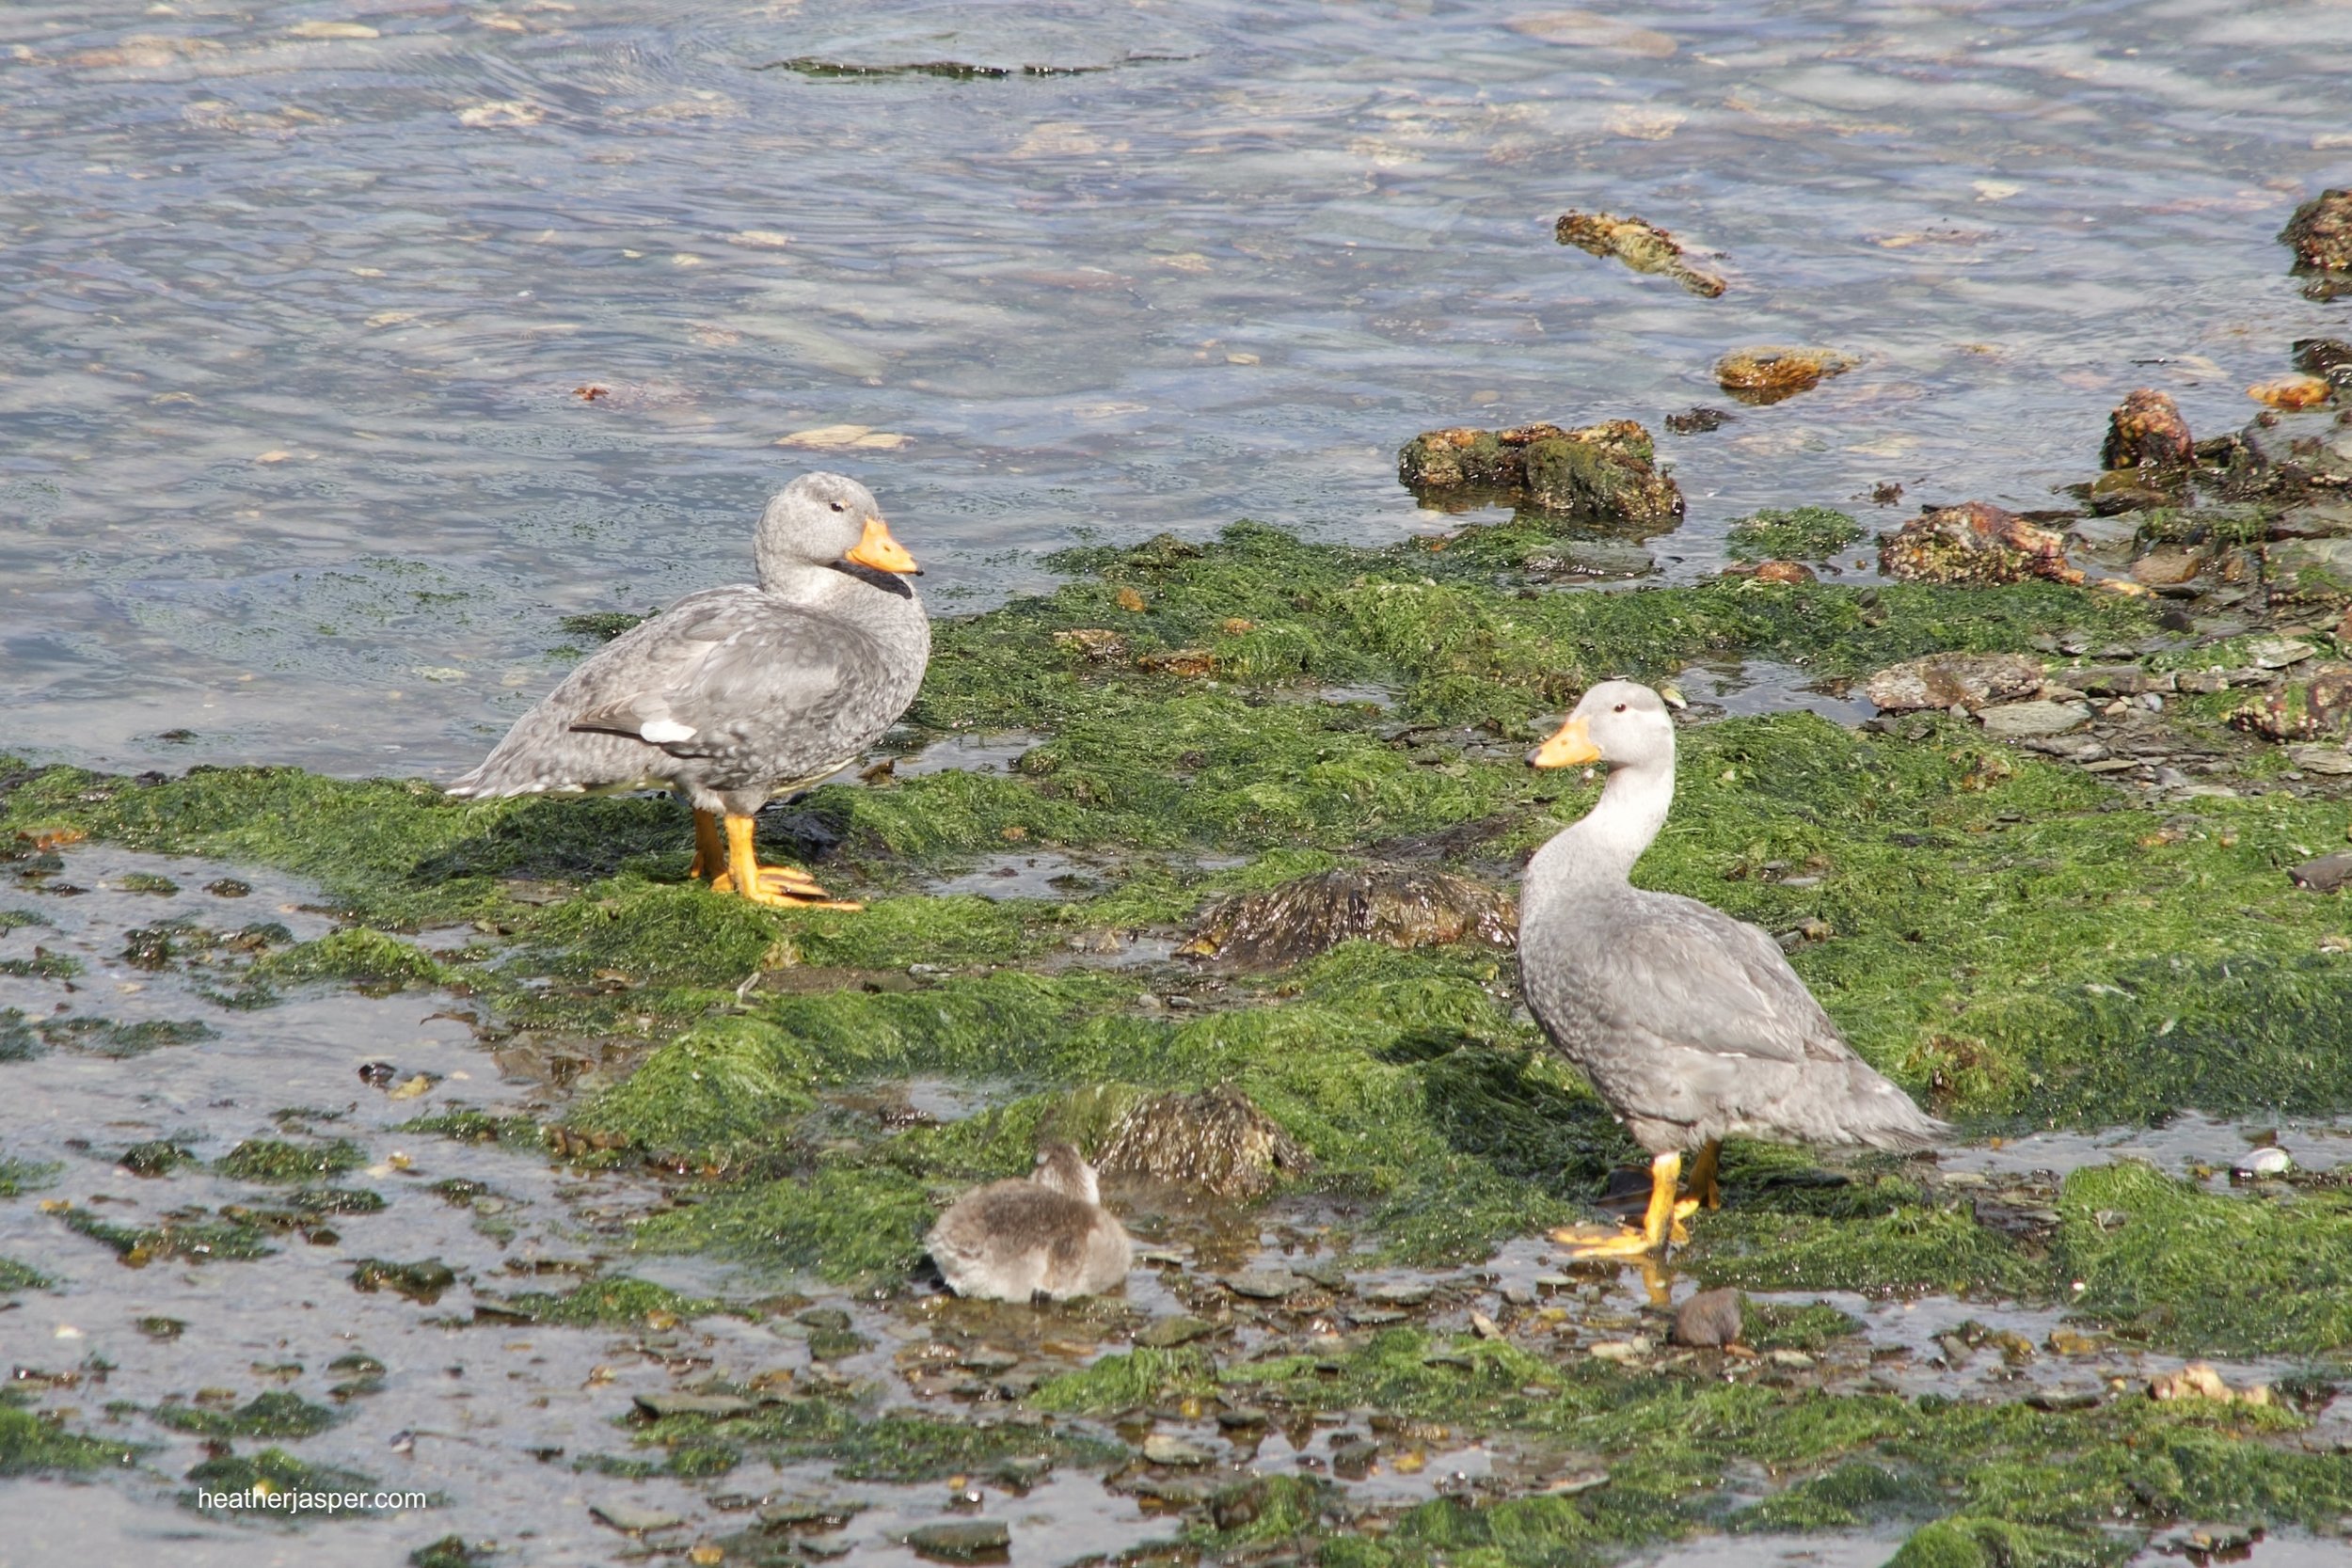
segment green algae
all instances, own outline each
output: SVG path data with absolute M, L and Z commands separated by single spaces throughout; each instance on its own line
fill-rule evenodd
M 1887 1568 L 2106 1568 L 2131 1555 L 2133 1544 L 2126 1540 L 2046 1528 L 1993 1518 L 1964 1517 L 1938 1521 L 1909 1537 L 1890 1560 Z
M 402 1262 L 367 1257 L 354 1261 L 350 1278 L 355 1290 L 367 1293 L 389 1290 L 423 1305 L 432 1305 L 455 1285 L 457 1277 L 453 1270 L 437 1259 Z
M 2134 1162 L 2074 1171 L 2060 1189 L 2055 1257 L 2071 1280 L 2080 1283 L 2074 1304 L 2078 1313 L 2115 1331 L 2169 1349 L 2202 1354 L 2340 1354 L 2352 1348 L 2352 1195 L 2330 1189 L 2300 1192 L 2289 1202 L 2256 1194 L 2213 1194 Z
M 272 1184 L 302 1182 L 322 1176 L 332 1176 L 360 1167 L 368 1162 L 365 1150 L 350 1140 L 339 1139 L 324 1144 L 299 1144 L 275 1139 L 248 1139 L 240 1142 L 214 1164 L 215 1171 L 233 1180 Z
M 545 1141 L 539 1123 L 530 1117 L 500 1115 L 472 1108 L 453 1105 L 448 1109 L 410 1119 L 392 1129 L 401 1132 L 433 1134 L 467 1143 L 494 1143 L 510 1148 L 535 1148 Z
M 1848 675 L 1922 652 L 2140 636 L 2147 609 L 2044 584 L 1994 590 L 1742 584 L 1525 597 L 1497 578 L 1557 538 L 1517 524 L 1377 551 L 1306 546 L 1264 529 L 1064 560 L 1089 578 L 941 630 L 917 728 L 1010 728 L 1044 735 L 1009 774 L 933 773 L 866 790 L 832 785 L 763 820 L 764 851 L 819 860 L 870 900 L 866 914 L 763 911 L 683 884 L 684 818 L 665 800 L 446 801 L 422 785 L 235 768 L 149 784 L 52 768 L 0 795 L 0 824 L 65 821 L 141 848 L 240 855 L 316 879 L 358 926 L 255 960 L 251 998 L 297 981 L 464 987 L 507 1022 L 646 1041 L 640 1064 L 570 1110 L 554 1144 L 702 1173 L 636 1235 L 644 1246 L 711 1247 L 849 1282 L 902 1281 L 938 1203 L 962 1184 L 1021 1170 L 1040 1131 L 1107 1097 L 1234 1082 L 1313 1153 L 1317 1188 L 1362 1200 L 1391 1257 L 1455 1261 L 1573 1213 L 1632 1148 L 1513 1010 L 1508 957 L 1347 946 L 1290 974 L 1204 988 L 1193 1010 L 1167 1007 L 1168 978 L 1053 964 L 1080 932 L 1181 927 L 1209 893 L 1419 848 L 1507 862 L 1588 806 L 1590 786 L 1518 764 L 1525 738 L 1595 673 L 1655 674 L 1727 651 Z M 1804 941 L 1793 960 L 1867 1057 L 1944 1111 L 1983 1129 L 2150 1118 L 2180 1106 L 2321 1114 L 2352 1106 L 2352 1067 L 2313 1044 L 2343 1037 L 2342 906 L 2291 891 L 2280 869 L 2341 836 L 2340 806 L 2275 797 L 2141 805 L 2131 796 L 1934 717 L 1874 736 L 1796 716 L 1685 729 L 1678 811 L 1639 875 Z M 1334 1537 L 1326 1560 L 1576 1561 L 1701 1528 L 1910 1527 L 1918 1561 L 2070 1561 L 2106 1527 L 2190 1515 L 2326 1524 L 2348 1505 L 2338 1460 L 2292 1452 L 2294 1416 L 2117 1405 L 2069 1413 L 1838 1394 L 1559 1361 L 1515 1346 L 1410 1336 L 1233 1368 L 1179 1352 L 1139 1352 L 1040 1386 L 1034 1407 L 1106 1414 L 1212 1394 L 1298 1410 L 1381 1409 L 1603 1456 L 1613 1479 L 1594 1495 L 1412 1509 L 1385 1535 Z M 1809 1154 L 1734 1143 L 1725 1159 L 1729 1208 L 1692 1220 L 1700 1276 L 1759 1290 L 1934 1290 L 2057 1302 L 2156 1344 L 2331 1354 L 2345 1339 L 2336 1201 L 2199 1194 L 2131 1174 L 2077 1172 L 2048 1241 L 2017 1242 L 1888 1161 L 1824 1180 Z M 745 1457 L 838 1457 L 897 1474 L 960 1474 L 989 1443 L 1063 1440 L 889 1425 L 830 1401 L 722 1422 L 677 1417 L 645 1430 L 675 1474 L 710 1474 Z M 904 890 L 983 855 L 1044 847 L 1102 855 L 1109 890 L 1072 903 L 912 896 Z M 717 1307 L 626 1277 L 480 1307 L 478 1317 L 632 1329 Z M 918 1073 L 989 1084 L 993 1108 L 946 1128 L 878 1129 L 830 1110 L 831 1090 Z M 1753 1342 L 1816 1349 L 1849 1330 L 1835 1309 L 1755 1307 Z M 532 1120 L 458 1109 L 405 1130 L 535 1143 Z M 1320 1493 L 1276 1497 L 1233 1531 L 1283 1540 L 1319 1523 Z M 463 919 L 501 941 L 430 955 L 393 933 Z M 1735 1517 L 1722 1477 L 1760 1465 L 1783 1490 Z M 1395 692 L 1396 711 L 1317 700 L 1318 688 L 1365 682 Z M 1137 668 L 1140 655 L 1203 649 L 1207 675 Z M 1128 651 L 1104 659 L 1056 633 L 1110 627 Z M 1188 861 L 1210 851 L 1257 860 L 1204 877 Z M 2240 1255 L 2265 1289 L 2230 1291 Z
M 29 1266 L 0 1255 L 0 1298 L 21 1291 L 47 1289 L 55 1283 L 51 1277 Z
M 52 1186 L 62 1166 L 54 1163 L 38 1163 L 0 1157 L 0 1200 L 10 1199 Z
M 255 1438 L 299 1439 L 316 1435 L 333 1426 L 338 1418 L 335 1411 L 310 1402 L 291 1392 L 270 1390 L 230 1411 L 185 1404 L 165 1404 L 151 1412 L 151 1419 L 172 1430 L 210 1438 Z
M 71 1017 L 44 1020 L 37 1028 L 45 1043 L 117 1060 L 143 1055 L 160 1049 L 215 1038 L 218 1031 L 200 1020 L 151 1020 L 131 1023 L 91 1017 Z
M 923 1235 L 935 1212 L 924 1183 L 897 1170 L 827 1164 L 806 1176 L 787 1178 L 713 1193 L 695 1205 L 656 1216 L 638 1228 L 637 1243 L 651 1250 L 698 1250 L 707 1247 L 791 1270 L 804 1270 L 834 1283 L 859 1283 L 903 1277 L 921 1255 Z
M 1446 1498 L 1406 1513 L 1376 1539 L 1353 1538 L 1345 1561 L 1420 1562 L 1430 1552 L 1486 1548 L 1503 1564 L 1604 1560 L 1630 1546 L 1703 1528 L 1851 1528 L 1945 1516 L 1952 1542 L 1975 1539 L 1976 1520 L 2005 1520 L 2040 1551 L 2104 1550 L 2102 1530 L 2190 1517 L 2325 1528 L 2352 1499 L 2352 1466 L 2281 1442 L 2304 1424 L 2282 1409 L 2126 1400 L 2080 1412 L 1725 1382 L 1699 1370 L 1622 1369 L 1594 1360 L 1562 1364 L 1513 1344 L 1395 1328 L 1357 1344 L 1209 1370 L 1200 1360 L 1138 1350 L 1040 1386 L 1031 1402 L 1101 1411 L 1206 1394 L 1288 1412 L 1375 1410 L 1443 1428 L 1451 1435 L 1512 1433 L 1601 1461 L 1609 1481 L 1575 1497 L 1534 1497 L 1486 1505 Z M 1769 1499 L 1729 1513 L 1721 1492 L 1724 1474 L 1756 1466 L 1783 1481 Z M 1931 1532 L 1921 1549 L 1946 1549 Z
M 61 1422 L 21 1407 L 10 1395 L 0 1395 L 0 1478 L 32 1475 L 71 1475 L 134 1465 L 146 1449 L 141 1446 L 102 1439 L 72 1432 Z
M 780 1463 L 808 1459 L 829 1460 L 842 1479 L 906 1484 L 978 1472 L 1009 1460 L 1037 1457 L 1099 1467 L 1118 1462 L 1126 1451 L 1118 1445 L 1074 1433 L 1010 1423 L 980 1424 L 904 1412 L 867 1416 L 835 1400 L 789 1397 L 733 1417 L 671 1416 L 639 1424 L 637 1442 L 675 1452 L 755 1453 Z
M 1170 1349 L 1143 1348 L 1102 1357 L 1089 1367 L 1049 1379 L 1031 1392 L 1026 1402 L 1036 1408 L 1062 1414 L 1106 1416 L 1215 1393 L 1217 1386 L 1216 1367 L 1207 1353 L 1192 1346 Z
M 771 1140 L 778 1125 L 813 1108 L 814 1064 L 776 1024 L 755 1018 L 728 1018 L 703 1022 L 658 1050 L 620 1086 L 600 1097 L 569 1124 L 589 1134 L 604 1133 L 706 1166 L 724 1165 Z
M 281 1493 L 348 1494 L 372 1492 L 377 1484 L 373 1478 L 358 1471 L 306 1462 L 281 1449 L 270 1447 L 250 1455 L 224 1454 L 199 1463 L 184 1477 L 197 1486 L 180 1495 L 183 1506 L 233 1518 L 241 1512 L 233 1508 L 205 1509 L 199 1498 L 207 1495 L 216 1497 L 264 1490 Z M 375 1511 L 364 1504 L 338 1512 L 368 1513 Z
M 462 1536 L 453 1533 L 412 1550 L 406 1560 L 412 1568 L 485 1568 L 498 1553 L 494 1543 L 469 1544 Z
M 85 966 L 79 960 L 65 955 L 52 954 L 37 949 L 34 958 L 0 960 L 0 975 L 29 978 L 69 980 L 83 974 Z
M 86 1209 L 72 1206 L 59 1214 L 69 1228 L 113 1249 L 127 1266 L 143 1267 L 158 1259 L 176 1258 L 191 1261 L 218 1260 L 248 1260 L 271 1255 L 276 1249 L 267 1244 L 264 1227 L 228 1217 L 212 1218 L 200 1208 L 176 1212 L 149 1226 L 118 1225 Z
M 335 979 L 350 983 L 364 993 L 380 994 L 407 988 L 444 985 L 453 977 L 449 970 L 412 943 L 368 928 L 349 928 L 262 957 L 252 967 L 248 983 L 258 986 Z
M 1820 560 L 1862 538 L 1865 531 L 1851 515 L 1828 508 L 1809 506 L 1788 510 L 1763 510 L 1731 523 L 1726 534 L 1727 550 L 1736 561 L 1752 562 L 1770 560 Z
M 497 1304 L 497 1316 L 569 1327 L 609 1327 L 643 1326 L 651 1320 L 690 1319 L 722 1310 L 718 1302 L 690 1297 L 652 1282 L 626 1275 L 615 1275 L 587 1281 L 571 1293 L 524 1292 L 501 1299 Z

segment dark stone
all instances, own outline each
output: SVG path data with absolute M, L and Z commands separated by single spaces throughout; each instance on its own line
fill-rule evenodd
M 1663 422 L 1670 433 L 1677 435 L 1689 435 L 1711 432 L 1720 428 L 1734 417 L 1729 411 L 1707 405 L 1695 405 L 1685 412 L 1666 415 Z
M 2317 893 L 2333 893 L 2352 881 L 2352 850 L 2340 851 L 2297 864 L 2290 869 L 2289 876 L 2295 886 Z

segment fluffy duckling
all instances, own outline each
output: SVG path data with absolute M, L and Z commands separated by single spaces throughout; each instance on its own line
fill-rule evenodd
M 1120 1222 L 1101 1207 L 1097 1175 L 1072 1144 L 1057 1142 L 1041 1146 L 1029 1179 L 1001 1180 L 967 1193 L 944 1212 L 928 1236 L 927 1247 L 949 1287 L 961 1296 L 1001 1301 L 1062 1300 L 1104 1292 L 1122 1283 L 1132 1264 L 1133 1245 Z

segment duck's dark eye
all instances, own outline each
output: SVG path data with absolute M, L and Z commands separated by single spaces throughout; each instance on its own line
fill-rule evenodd
M 1613 711 L 1619 713 L 1627 712 L 1627 704 L 1620 703 L 1613 705 Z
M 832 511 L 835 513 L 843 513 L 846 509 L 845 504 L 838 501 L 830 503 Z

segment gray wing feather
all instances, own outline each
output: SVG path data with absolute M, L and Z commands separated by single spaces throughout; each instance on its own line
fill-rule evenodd
M 1644 898 L 1640 914 L 1587 958 L 1599 981 L 1587 999 L 1607 1029 L 1620 1033 L 1637 1032 L 1719 1055 L 1787 1062 L 1851 1059 L 1853 1055 L 1836 1026 L 1791 969 L 1774 941 L 1762 930 L 1695 901 L 1674 897 Z
M 661 651 L 673 657 L 644 670 L 645 683 L 575 718 L 572 728 L 638 735 L 679 757 L 725 755 L 761 737 L 806 730 L 825 731 L 828 717 L 861 688 L 853 673 L 873 657 L 870 640 L 844 623 L 811 615 L 784 617 L 770 613 L 754 617 L 709 613 L 680 628 L 675 641 Z

